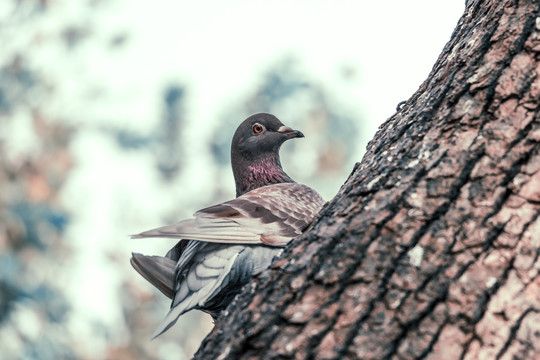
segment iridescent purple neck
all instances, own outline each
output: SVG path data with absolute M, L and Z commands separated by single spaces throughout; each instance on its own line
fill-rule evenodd
M 280 183 L 295 183 L 284 171 L 282 168 L 278 157 L 276 158 L 265 158 L 258 161 L 253 161 L 248 165 L 239 167 L 233 170 L 236 186 L 236 195 L 237 197 L 252 190 L 263 186 Z

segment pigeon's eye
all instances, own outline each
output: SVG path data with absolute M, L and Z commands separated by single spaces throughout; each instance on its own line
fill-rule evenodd
M 255 134 L 259 134 L 263 132 L 264 128 L 262 125 L 258 124 L 254 124 L 252 130 L 253 128 L 253 133 Z

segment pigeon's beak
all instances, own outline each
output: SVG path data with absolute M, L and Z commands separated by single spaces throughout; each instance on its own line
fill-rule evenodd
M 276 131 L 283 134 L 287 136 L 287 138 L 300 138 L 304 137 L 304 134 L 303 133 L 299 131 L 283 125 Z

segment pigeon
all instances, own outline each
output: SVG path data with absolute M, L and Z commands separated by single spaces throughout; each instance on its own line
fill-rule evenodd
M 286 174 L 280 163 L 279 148 L 288 139 L 305 137 L 301 132 L 288 127 L 272 114 L 260 113 L 251 116 L 240 124 L 233 137 L 231 147 L 231 162 L 236 188 L 236 198 L 198 211 L 189 219 L 134 235 L 131 238 L 171 238 L 180 240 L 165 256 L 149 256 L 133 253 L 131 263 L 135 270 L 164 294 L 172 300 L 171 308 L 156 330 L 152 338 L 157 337 L 174 325 L 179 317 L 189 310 L 198 309 L 210 314 L 214 321 L 240 291 L 253 275 L 269 267 L 274 259 L 281 254 L 283 247 L 306 230 L 321 210 L 324 200 L 316 191 L 306 185 L 298 184 Z

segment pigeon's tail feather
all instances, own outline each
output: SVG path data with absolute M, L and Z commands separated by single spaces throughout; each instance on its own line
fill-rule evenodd
M 159 336 L 173 326 L 181 315 L 186 311 L 185 307 L 178 305 L 180 306 L 172 307 L 168 313 L 159 325 L 152 336 L 152 340 Z
M 175 282 L 175 270 L 176 262 L 167 257 L 153 256 L 147 256 L 136 253 L 132 253 L 132 257 L 130 261 L 135 270 L 164 294 L 168 297 L 172 299 L 174 294 Z

